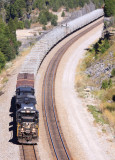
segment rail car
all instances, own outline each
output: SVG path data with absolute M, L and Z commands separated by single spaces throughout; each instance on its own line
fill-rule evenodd
M 34 86 L 34 74 L 22 73 L 20 73 L 17 78 L 16 93 L 16 113 L 17 131 L 17 138 L 19 143 L 30 144 L 35 144 L 38 142 L 39 132 L 39 113 L 36 108 L 36 102 Z

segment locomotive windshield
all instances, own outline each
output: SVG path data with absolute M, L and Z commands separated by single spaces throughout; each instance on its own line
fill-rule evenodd
M 21 87 L 16 89 L 16 94 L 19 95 L 34 95 L 34 89 L 30 87 Z

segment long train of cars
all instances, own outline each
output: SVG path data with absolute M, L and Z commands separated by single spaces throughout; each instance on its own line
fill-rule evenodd
M 96 10 L 91 12 L 83 16 L 71 21 L 66 24 L 62 26 L 55 27 L 54 29 L 43 36 L 35 45 L 32 49 L 28 56 L 26 58 L 17 79 L 16 94 L 16 108 L 17 108 L 16 112 L 17 130 L 17 134 L 18 142 L 23 143 L 28 143 L 30 144 L 37 143 L 39 135 L 39 113 L 36 109 L 36 101 L 34 87 L 34 79 L 37 73 L 39 67 L 42 61 L 51 48 L 56 44 L 62 39 L 71 33 L 83 27 L 97 19 L 98 19 L 104 15 L 103 10 L 104 9 L 98 9 Z
M 19 143 L 23 143 L 32 144 L 37 143 L 39 135 L 39 113 L 36 109 L 36 99 L 34 93 L 35 95 L 34 86 L 34 76 L 35 75 L 26 73 L 22 74 L 20 72 L 17 78 L 16 93 L 16 112 L 17 130 L 17 135 L 18 141 Z

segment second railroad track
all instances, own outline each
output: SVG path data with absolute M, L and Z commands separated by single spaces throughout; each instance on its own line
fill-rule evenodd
M 102 23 L 102 19 L 96 23 L 80 33 L 74 37 L 61 47 L 56 53 L 53 57 L 48 66 L 45 75 L 44 80 L 42 93 L 43 107 L 43 112 L 45 116 L 45 120 L 50 139 L 51 140 L 52 148 L 55 154 L 56 159 L 59 160 L 67 160 L 72 159 L 71 155 L 69 151 L 65 140 L 61 131 L 61 129 L 58 117 L 56 110 L 55 97 L 55 80 L 57 68 L 62 57 L 69 47 L 76 41 L 81 37 L 87 33 L 94 28 Z

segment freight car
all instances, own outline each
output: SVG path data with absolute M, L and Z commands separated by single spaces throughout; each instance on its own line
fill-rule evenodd
M 36 109 L 36 101 L 34 87 L 34 74 L 23 73 L 19 73 L 18 78 L 17 76 L 16 94 L 16 113 L 17 131 L 17 138 L 19 143 L 32 144 L 33 144 L 37 143 L 39 135 L 39 113 Z
M 35 44 L 31 51 L 26 58 L 22 67 L 21 72 L 24 73 L 33 73 L 35 76 L 37 73 L 38 69 L 44 58 L 51 49 L 54 46 L 60 41 L 64 38 L 71 34 L 72 33 L 87 25 L 96 20 L 104 16 L 104 14 L 103 9 L 98 9 L 96 10 L 91 12 L 85 15 L 75 19 L 67 23 L 60 26 L 58 26 L 54 28 L 49 32 L 48 33 L 43 35 L 41 39 Z M 34 66 L 33 64 L 34 61 Z

